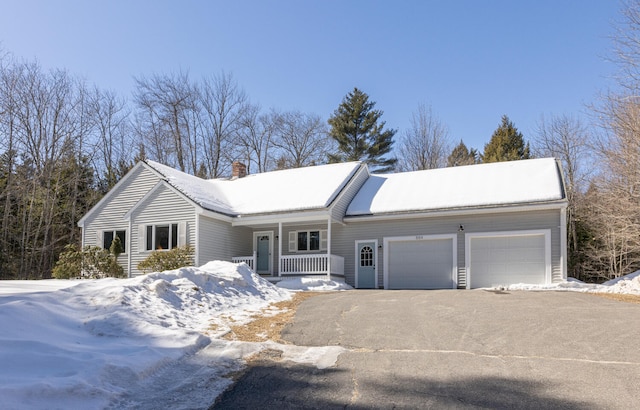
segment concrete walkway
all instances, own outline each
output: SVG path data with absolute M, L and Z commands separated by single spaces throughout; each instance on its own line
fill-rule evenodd
M 260 360 L 242 376 L 233 388 L 220 397 L 214 408 L 483 408 L 625 409 L 637 408 L 640 396 L 640 305 L 614 301 L 590 295 L 564 292 L 492 292 L 484 290 L 458 291 L 358 291 L 330 293 L 309 299 L 300 306 L 293 324 L 285 330 L 284 339 L 296 345 L 311 346 L 338 345 L 348 350 L 339 357 L 336 367 L 322 370 L 312 367 L 275 360 Z

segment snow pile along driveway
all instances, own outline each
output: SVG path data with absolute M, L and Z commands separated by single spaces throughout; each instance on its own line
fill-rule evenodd
M 640 270 L 628 275 L 605 282 L 602 284 L 588 284 L 570 277 L 568 281 L 549 285 L 540 285 L 516 284 L 505 287 L 506 290 L 547 290 L 572 291 L 590 293 L 628 294 L 635 295 L 640 295 Z
M 152 405 L 151 401 L 158 396 L 158 389 L 169 391 L 189 380 L 196 368 L 208 367 L 212 373 L 201 377 L 212 381 L 203 403 L 211 403 L 216 397 L 216 389 L 223 390 L 229 382 L 218 373 L 232 370 L 231 359 L 238 361 L 248 348 L 233 347 L 228 355 L 224 351 L 232 347 L 218 340 L 211 340 L 227 332 L 229 327 L 250 320 L 250 316 L 274 302 L 291 298 L 290 291 L 276 287 L 251 272 L 247 266 L 221 262 L 211 262 L 199 268 L 191 267 L 128 279 L 65 281 L 77 285 L 45 292 L 47 282 L 55 289 L 61 287 L 60 281 L 46 281 L 33 293 L 26 293 L 25 282 L 15 282 L 16 292 L 11 292 L 12 281 L 0 281 L 0 408 L 103 408 L 110 405 L 119 407 Z M 193 402 L 191 397 L 182 407 L 199 407 L 202 403 Z M 216 365 L 217 361 L 227 363 L 227 368 Z

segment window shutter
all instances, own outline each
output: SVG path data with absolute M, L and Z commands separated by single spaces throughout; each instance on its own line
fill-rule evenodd
M 145 236 L 146 232 L 146 228 L 145 225 L 141 224 L 138 229 L 139 233 L 138 238 L 138 253 L 142 253 L 146 251 L 146 240 Z
M 98 230 L 96 233 L 96 242 L 95 246 L 97 246 L 101 248 L 103 247 L 103 232 L 102 230 Z
M 327 250 L 328 243 L 327 240 L 327 230 L 320 230 L 320 250 Z
M 186 222 L 182 222 L 178 223 L 178 246 L 185 246 L 187 243 L 187 237 L 186 230 L 187 232 L 186 226 Z
M 297 252 L 297 234 L 294 230 L 293 232 L 289 232 L 289 252 Z

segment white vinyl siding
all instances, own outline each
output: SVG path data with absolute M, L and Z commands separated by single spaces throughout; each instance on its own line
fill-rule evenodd
M 131 264 L 133 276 L 143 273 L 137 269 L 137 265 L 148 256 L 151 252 L 147 250 L 146 238 L 147 226 L 165 226 L 173 224 L 178 224 L 178 246 L 188 244 L 195 247 L 196 243 L 196 206 L 163 184 L 152 191 L 145 199 L 130 215 L 133 227 L 137 230 L 138 235 L 132 235 L 131 242 Z
M 110 191 L 102 202 L 92 209 L 84 222 L 83 231 L 83 246 L 103 246 L 103 231 L 126 231 L 126 254 L 130 253 L 132 249 L 132 242 L 137 236 L 137 231 L 130 231 L 129 221 L 125 218 L 125 214 L 149 191 L 156 185 L 159 179 L 154 173 L 147 169 L 142 165 L 138 165 L 126 175 L 124 180 Z M 128 267 L 128 259 L 123 253 L 118 260 L 126 272 Z
M 459 288 L 466 288 L 465 245 L 465 234 L 477 232 L 492 232 L 550 229 L 551 271 L 551 281 L 555 283 L 563 280 L 561 245 L 561 210 L 551 210 L 532 211 L 522 212 L 508 212 L 476 215 L 470 214 L 459 216 L 444 216 L 376 221 L 357 222 L 350 219 L 345 225 L 334 224 L 332 228 L 332 253 L 343 256 L 345 260 L 345 276 L 348 284 L 355 286 L 355 279 L 353 245 L 356 240 L 369 239 L 376 239 L 382 244 L 385 237 L 417 235 L 457 235 L 457 268 L 458 273 L 457 284 Z M 384 275 L 383 252 L 378 252 L 378 283 L 383 283 Z M 463 225 L 464 231 L 459 232 L 460 225 Z
M 222 260 L 231 261 L 232 257 L 237 256 L 248 256 L 253 254 L 252 242 L 253 232 L 251 228 L 245 227 L 232 227 L 230 223 L 222 221 L 199 214 L 199 219 L 198 258 L 197 265 L 202 265 L 210 261 L 217 260 Z
M 360 165 L 360 167 L 349 184 L 344 188 L 344 192 L 341 193 L 336 200 L 331 209 L 331 216 L 337 220 L 342 220 L 350 203 L 353 199 L 359 190 L 364 184 L 368 178 L 369 173 L 366 167 Z

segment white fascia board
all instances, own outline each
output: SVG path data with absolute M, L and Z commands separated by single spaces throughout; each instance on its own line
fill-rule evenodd
M 90 209 L 76 224 L 80 227 L 84 227 L 84 223 L 89 216 L 95 212 L 95 210 L 102 206 L 105 202 L 109 201 L 114 194 L 118 189 L 118 188 L 131 178 L 134 173 L 138 168 L 143 167 L 151 170 L 154 174 L 158 175 L 158 173 L 153 170 L 146 164 L 142 161 L 140 161 L 119 181 L 101 198 L 99 202 Z
M 330 217 L 330 213 L 326 208 L 320 211 L 300 212 L 295 212 L 279 214 L 273 214 L 253 216 L 239 216 L 232 219 L 232 226 L 249 226 L 257 224 L 270 224 L 287 223 L 306 222 L 319 221 L 326 222 L 328 217 Z
M 503 213 L 549 210 L 559 210 L 566 209 L 567 205 L 567 200 L 551 203 L 507 206 L 501 207 L 479 208 L 456 209 L 418 212 L 390 214 L 367 215 L 357 216 L 345 216 L 343 220 L 346 224 L 351 223 L 376 221 L 385 220 L 394 220 L 411 219 L 428 218 L 448 216 L 458 216 Z
M 203 208 L 198 206 L 196 209 L 196 214 L 204 216 L 229 223 L 233 222 L 235 218 L 234 217 L 223 214 L 209 210 Z

